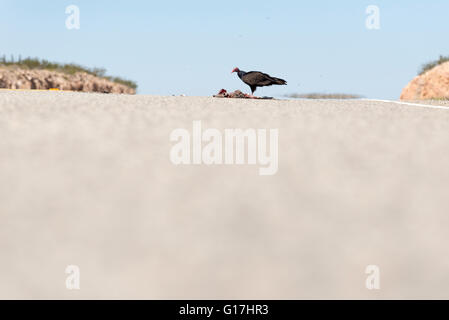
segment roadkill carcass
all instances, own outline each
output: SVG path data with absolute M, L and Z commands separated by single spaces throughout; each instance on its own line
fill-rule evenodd
M 235 90 L 234 92 L 227 92 L 227 90 L 223 89 L 222 89 L 215 95 L 213 95 L 213 97 L 220 98 L 230 98 L 249 99 L 274 99 L 271 97 L 257 97 L 247 94 L 244 93 L 239 90 Z

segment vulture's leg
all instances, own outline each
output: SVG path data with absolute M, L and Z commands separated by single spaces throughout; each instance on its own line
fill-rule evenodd
M 257 89 L 257 87 L 255 86 L 249 86 L 251 87 L 251 91 L 252 91 L 251 97 L 254 97 L 254 93 Z

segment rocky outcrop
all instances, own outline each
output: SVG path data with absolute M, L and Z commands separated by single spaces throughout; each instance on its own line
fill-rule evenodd
M 41 90 L 55 89 L 71 91 L 92 92 L 128 94 L 135 94 L 135 89 L 122 84 L 116 83 L 106 79 L 97 77 L 83 72 L 79 72 L 72 75 L 56 71 L 42 70 L 34 69 L 30 70 L 13 67 L 0 66 L 0 88 L 15 89 L 43 89 Z
M 416 77 L 404 88 L 400 97 L 401 100 L 419 100 L 442 99 L 449 99 L 449 62 L 445 62 L 445 63 L 438 65 L 425 73 Z

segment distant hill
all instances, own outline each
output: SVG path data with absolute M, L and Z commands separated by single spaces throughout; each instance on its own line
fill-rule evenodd
M 15 61 L 12 59 L 8 61 L 4 57 L 0 59 L 0 88 L 19 89 L 54 89 L 89 92 L 118 93 L 135 94 L 137 86 L 135 82 L 117 77 L 106 76 L 106 69 L 97 68 L 91 69 L 74 64 L 62 64 L 50 62 L 43 60 L 27 58 L 27 59 Z

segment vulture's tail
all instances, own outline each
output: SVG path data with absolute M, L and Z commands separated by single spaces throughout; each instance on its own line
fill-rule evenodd
M 275 78 L 273 77 L 272 79 L 274 84 L 281 85 L 286 85 L 287 83 L 288 82 L 284 80 L 279 78 Z

